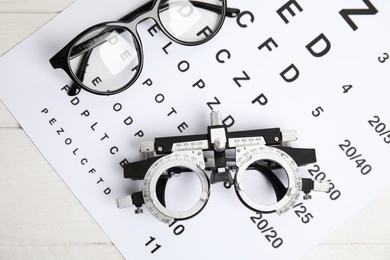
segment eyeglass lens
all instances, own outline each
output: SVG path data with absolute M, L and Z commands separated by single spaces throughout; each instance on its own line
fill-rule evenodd
M 92 32 L 86 35 L 79 40 L 70 51 L 70 67 L 73 73 L 84 86 L 92 90 L 103 92 L 116 91 L 131 81 L 135 75 L 140 61 L 138 52 L 136 46 L 136 42 L 131 32 L 124 28 L 118 27 L 103 27 Z
M 203 41 L 211 35 L 217 30 L 223 19 L 222 12 L 223 8 L 223 4 L 221 0 L 195 1 L 186 1 L 168 0 L 166 1 L 162 1 L 159 6 L 159 18 L 162 25 L 170 35 L 180 41 L 187 43 L 194 43 Z

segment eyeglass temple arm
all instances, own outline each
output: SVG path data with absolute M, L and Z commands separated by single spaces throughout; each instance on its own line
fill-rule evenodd
M 119 19 L 119 21 L 123 22 L 131 20 L 135 16 L 141 13 L 143 13 L 151 9 L 155 1 L 150 1 L 145 4 Z M 194 6 L 205 9 L 209 11 L 216 12 L 216 13 L 221 12 L 221 6 L 219 6 L 207 3 L 196 1 L 190 1 Z M 77 72 L 77 75 L 84 75 L 87 64 L 88 58 L 89 60 L 91 50 L 89 50 L 87 55 L 84 56 L 80 65 Z M 237 16 L 240 12 L 240 10 L 236 8 L 231 8 L 227 7 L 226 12 L 226 16 L 232 18 Z M 79 89 L 78 83 L 73 83 L 68 93 L 68 94 L 72 96 L 77 94 Z M 164 8 L 170 5 L 166 3 L 162 7 Z
M 75 52 L 77 56 L 79 55 L 83 55 L 80 63 L 76 73 L 77 78 L 82 82 L 84 80 L 85 72 L 86 69 L 88 65 L 88 62 L 92 53 L 94 47 L 91 46 L 91 48 L 83 53 L 79 53 L 76 48 Z M 74 82 L 73 83 L 68 92 L 69 97 L 70 96 L 74 96 L 78 94 L 80 90 L 80 88 L 78 84 Z M 101 41 L 96 45 L 100 45 L 105 41 Z M 107 33 L 106 29 L 102 35 L 106 34 Z M 69 55 L 75 57 L 75 53 Z M 98 38 L 102 36 L 97 36 Z M 107 31 L 109 32 L 110 30 Z
M 150 1 L 136 9 L 125 16 L 119 19 L 119 21 L 125 22 L 126 21 L 132 20 L 133 17 L 139 14 L 147 11 L 151 9 L 153 5 L 154 1 Z M 221 12 L 221 6 L 219 6 L 207 3 L 196 1 L 190 1 L 190 3 L 197 7 L 205 9 L 209 11 L 216 12 L 216 13 Z M 240 12 L 240 10 L 236 8 L 231 8 L 227 7 L 226 12 L 226 16 L 229 17 L 236 17 Z M 170 4 L 166 3 L 162 5 L 162 8 L 165 8 L 169 6 L 169 5 Z
M 120 19 L 118 20 L 122 22 L 132 19 L 135 15 L 150 10 L 151 7 L 154 1 L 150 1 Z M 195 1 L 190 1 L 194 6 L 208 10 L 214 12 L 220 12 L 221 10 L 221 6 L 214 5 L 212 4 Z M 94 45 L 98 45 L 105 41 L 97 41 L 95 40 L 102 36 L 100 35 L 99 35 L 95 38 L 93 38 L 88 41 L 88 45 L 91 45 L 91 49 L 94 48 Z M 228 8 L 230 11 L 227 12 L 227 16 L 230 17 L 234 17 L 238 15 L 240 11 L 239 9 L 233 8 Z M 81 52 L 77 50 L 77 46 L 73 49 L 73 53 L 71 53 L 71 57 L 73 57 L 81 54 Z M 165 8 L 169 6 L 170 5 L 166 3 L 166 4 L 161 7 Z M 86 43 L 82 43 L 78 45 L 82 47 Z M 90 44 L 90 40 L 95 42 L 94 44 Z
M 88 62 L 92 53 L 92 50 L 90 50 L 83 54 L 84 56 L 82 57 L 81 62 L 77 70 L 77 78 L 82 82 L 83 82 L 85 75 L 87 65 L 88 67 Z M 69 97 L 70 96 L 74 96 L 78 94 L 80 90 L 80 88 L 77 83 L 73 83 L 70 88 L 68 92 Z
M 150 1 L 127 15 L 118 20 L 124 22 L 125 21 L 131 19 L 135 15 L 148 10 L 151 8 L 151 4 L 153 4 L 153 1 Z M 222 7 L 211 4 L 195 1 L 191 1 L 192 4 L 197 7 L 206 9 L 207 10 L 214 12 L 220 12 Z M 89 49 L 93 49 L 96 46 L 104 42 L 105 42 L 105 38 L 103 36 L 104 40 L 102 41 L 97 40 L 107 31 L 103 31 L 105 32 L 101 35 L 98 35 L 97 37 L 90 39 L 87 43 L 87 45 L 91 45 Z M 86 43 L 84 42 L 72 49 L 73 53 L 71 53 L 71 57 L 74 57 L 80 55 L 84 50 L 85 52 L 84 46 Z M 233 17 L 237 16 L 240 11 L 239 9 L 233 8 L 229 8 L 231 12 L 228 12 L 229 17 Z M 81 51 L 79 51 L 77 47 L 78 47 L 81 46 Z M 163 8 L 169 6 L 167 3 Z
M 153 4 L 155 1 L 152 0 L 139 7 L 121 18 L 117 21 L 123 22 L 127 22 L 126 21 L 132 20 L 132 18 L 141 13 L 142 13 L 146 12 L 152 8 Z
M 201 2 L 195 1 L 189 1 L 196 7 L 197 7 L 210 11 L 217 13 L 220 13 L 221 11 L 221 6 L 215 5 L 208 3 Z M 232 18 L 237 17 L 237 16 L 240 12 L 240 10 L 236 8 L 231 8 L 227 7 L 226 10 L 226 16 L 230 18 Z

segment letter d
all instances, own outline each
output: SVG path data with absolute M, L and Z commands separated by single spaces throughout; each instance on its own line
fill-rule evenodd
M 323 33 L 322 33 L 311 42 L 307 45 L 305 46 L 314 57 L 321 57 L 327 54 L 331 48 L 331 43 Z M 318 43 L 321 41 L 326 44 L 325 45 L 322 49 L 323 50 L 314 50 L 313 47 L 320 44 Z

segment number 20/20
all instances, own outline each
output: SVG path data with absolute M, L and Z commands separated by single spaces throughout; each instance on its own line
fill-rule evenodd
M 255 224 L 257 224 L 257 227 L 260 232 L 264 234 L 265 238 L 271 243 L 272 247 L 276 249 L 283 245 L 283 239 L 278 236 L 277 231 L 273 228 L 275 227 L 269 227 L 269 223 L 267 219 L 263 218 L 263 217 L 262 213 L 258 212 L 255 213 L 259 216 L 254 216 L 250 217 L 251 221 Z

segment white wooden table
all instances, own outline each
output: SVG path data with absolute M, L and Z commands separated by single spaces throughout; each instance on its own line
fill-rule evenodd
M 0 101 L 0 259 L 122 259 L 121 255 L 108 238 L 91 217 L 33 144 L 4 105 Z M 305 260 L 314 259 L 390 259 L 390 227 L 389 220 L 390 188 L 360 212 L 329 237 L 307 254 Z M 74 0 L 0 0 L 0 56 L 43 25 Z

